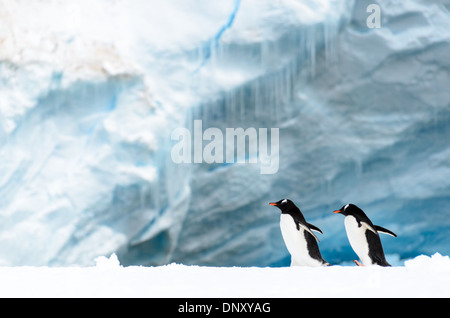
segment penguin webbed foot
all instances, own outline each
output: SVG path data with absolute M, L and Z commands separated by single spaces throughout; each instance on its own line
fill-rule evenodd
M 354 263 L 358 266 L 364 267 L 363 263 L 362 265 L 358 260 L 353 260 Z

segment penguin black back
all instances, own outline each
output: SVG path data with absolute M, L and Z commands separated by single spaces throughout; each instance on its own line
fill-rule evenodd
M 382 266 L 391 266 L 386 260 L 384 252 L 379 235 L 374 233 L 370 230 L 366 230 L 365 235 L 366 235 L 366 239 L 368 243 L 369 249 L 368 254 L 370 258 L 371 258 L 373 263 Z

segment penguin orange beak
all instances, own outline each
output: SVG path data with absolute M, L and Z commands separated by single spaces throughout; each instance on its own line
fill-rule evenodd
M 273 206 L 277 206 L 277 203 L 269 203 L 269 205 Z
M 340 210 L 336 210 L 332 213 L 340 213 L 342 211 Z

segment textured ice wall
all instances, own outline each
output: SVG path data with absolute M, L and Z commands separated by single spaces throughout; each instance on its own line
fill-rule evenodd
M 173 21 L 183 15 L 183 5 L 144 1 L 129 3 L 118 1 L 69 1 L 64 3 L 49 1 L 32 4 L 26 1 L 1 1 L 0 6 L 0 62 L 0 121 L 1 125 L 0 206 L 0 259 L 2 264 L 21 265 L 38 265 L 91 264 L 96 256 L 106 254 L 139 241 L 146 229 L 158 219 L 157 233 L 162 226 L 161 217 L 167 213 L 173 217 L 168 206 L 181 183 L 166 181 L 164 143 L 165 136 L 170 135 L 171 124 L 183 113 L 182 107 L 174 102 L 176 96 L 164 93 L 170 85 L 170 66 L 164 53 L 181 54 L 176 44 L 183 46 L 183 34 L 172 31 Z M 198 30 L 185 28 L 184 35 L 196 44 L 198 40 Z M 155 63 L 154 58 L 160 50 L 162 57 Z M 161 16 L 161 12 L 171 12 L 170 17 Z M 156 68 L 165 66 L 165 74 Z M 154 94 L 155 89 L 160 91 L 157 99 Z

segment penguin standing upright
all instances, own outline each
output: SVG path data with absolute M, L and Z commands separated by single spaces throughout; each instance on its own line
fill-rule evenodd
M 277 202 L 269 203 L 270 205 L 278 207 L 281 210 L 280 223 L 281 232 L 285 243 L 288 250 L 291 255 L 291 266 L 326 266 L 331 264 L 323 260 L 316 239 L 318 240 L 317 236 L 312 232 L 313 230 L 323 234 L 321 230 L 312 224 L 307 223 L 299 208 L 290 200 L 284 199 Z
M 387 234 L 397 238 L 397 235 L 391 231 L 373 224 L 364 212 L 360 208 L 353 204 L 347 204 L 339 210 L 334 211 L 334 213 L 339 213 L 345 216 L 345 227 L 350 244 L 355 252 L 361 260 L 362 264 L 355 260 L 354 261 L 357 265 L 362 266 L 376 265 L 385 266 L 391 266 L 386 260 L 380 238 L 378 232 Z

